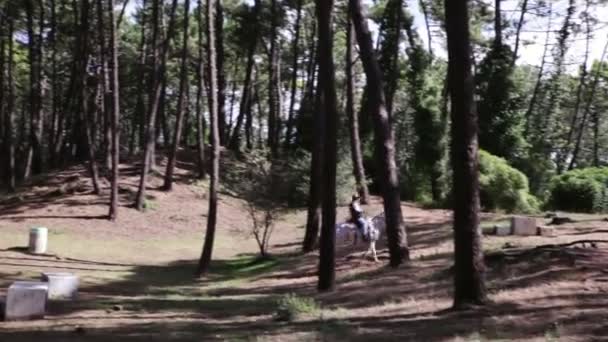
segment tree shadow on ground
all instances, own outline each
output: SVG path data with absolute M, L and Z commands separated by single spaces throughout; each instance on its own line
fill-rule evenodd
M 345 245 L 337 254 L 337 290 L 330 293 L 316 293 L 317 253 L 302 254 L 293 252 L 275 255 L 272 259 L 258 259 L 255 255 L 243 254 L 234 259 L 213 261 L 210 273 L 204 279 L 194 279 L 197 260 L 181 260 L 163 265 L 131 265 L 126 276 L 99 284 L 84 284 L 80 301 L 53 303 L 45 331 L 10 329 L 0 332 L 0 340 L 23 341 L 44 339 L 50 341 L 107 341 L 249 340 L 259 335 L 269 339 L 291 336 L 298 340 L 359 341 L 379 340 L 394 341 L 441 341 L 455 337 L 469 338 L 520 339 L 575 336 L 582 340 L 592 340 L 608 333 L 600 323 L 608 319 L 608 298 L 606 294 L 608 250 L 576 247 L 553 250 L 528 250 L 518 255 L 488 258 L 486 275 L 490 294 L 498 300 L 486 308 L 461 312 L 450 312 L 453 271 L 451 267 L 452 253 L 443 253 L 418 259 L 397 270 L 360 259 L 360 250 Z M 330 318 L 334 312 L 345 311 L 343 315 L 333 314 L 336 318 L 324 319 L 319 315 L 289 323 L 276 322 L 273 317 L 277 309 L 277 300 L 288 293 L 315 299 Z M 445 223 L 411 226 L 412 250 L 448 241 L 451 237 Z M 564 282 L 579 283 L 584 278 L 589 290 L 582 286 L 554 293 L 542 287 Z M 511 298 L 510 293 L 524 289 L 525 298 Z M 76 326 L 84 326 L 84 333 L 76 330 Z

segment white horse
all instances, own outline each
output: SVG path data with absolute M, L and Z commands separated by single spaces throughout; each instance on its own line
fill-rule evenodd
M 381 233 L 384 229 L 385 226 L 384 221 L 384 213 L 380 214 L 371 218 L 366 218 L 368 229 L 367 236 L 362 236 L 362 233 L 357 229 L 356 225 L 350 222 L 344 222 L 336 224 L 336 235 L 337 241 L 349 241 L 352 236 L 353 244 L 356 244 L 359 236 L 370 244 L 363 256 L 364 258 L 371 253 L 375 262 L 378 262 L 376 247 L 376 242 L 380 239 Z

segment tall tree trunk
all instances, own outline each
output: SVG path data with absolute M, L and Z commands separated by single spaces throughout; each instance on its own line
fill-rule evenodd
M 229 120 L 226 126 L 225 130 L 226 140 L 229 140 L 233 127 L 234 120 L 233 119 L 234 110 L 234 106 L 236 98 L 236 91 L 238 83 L 236 79 L 233 79 L 232 82 L 232 87 L 230 101 L 230 105 Z M 234 64 L 234 73 L 233 71 L 234 78 L 236 78 L 238 74 L 240 62 L 240 58 L 238 58 Z
M 484 269 L 483 254 L 479 224 L 479 192 L 478 171 L 477 118 L 474 99 L 474 78 L 471 71 L 472 65 L 469 26 L 468 0 L 445 0 L 446 26 L 448 45 L 448 85 L 451 97 L 451 116 L 452 134 L 451 159 L 453 171 L 454 248 L 454 308 L 464 308 L 470 305 L 484 304 L 487 300 L 484 279 Z
M 212 165 L 210 181 L 209 198 L 209 206 L 207 218 L 207 228 L 204 245 L 196 274 L 202 276 L 208 272 L 211 260 L 216 228 L 217 212 L 217 205 L 218 197 L 217 192 L 219 185 L 219 175 L 220 150 L 218 115 L 218 95 L 217 73 L 215 33 L 214 17 L 215 1 L 222 1 L 220 0 L 207 0 L 207 5 L 206 9 L 208 21 L 207 22 L 207 35 L 208 39 L 207 46 L 209 70 L 209 86 L 211 95 L 208 100 L 209 105 L 212 151 Z M 199 6 L 202 6 L 202 0 L 199 0 Z
M 550 154 L 551 147 L 547 140 L 548 136 L 555 124 L 554 116 L 558 101 L 562 93 L 560 85 L 560 78 L 564 71 L 565 58 L 568 48 L 568 39 L 570 36 L 570 31 L 573 25 L 572 20 L 576 11 L 576 0 L 569 0 L 567 10 L 562 27 L 558 33 L 556 51 L 554 58 L 555 72 L 552 77 L 552 81 L 549 92 L 548 107 L 546 108 L 538 126 L 540 130 L 540 134 L 538 134 L 538 143 L 545 155 Z
M 262 149 L 264 146 L 264 141 L 262 132 L 264 128 L 263 121 L 264 114 L 262 106 L 261 98 L 260 93 L 260 86 L 257 82 L 254 86 L 254 96 L 253 100 L 257 106 L 257 118 L 258 122 L 257 137 L 257 143 L 258 149 Z M 251 129 L 253 135 L 253 126 Z
M 302 119 L 313 112 L 315 103 L 315 82 L 317 73 L 317 69 L 316 32 L 316 28 L 315 21 L 312 21 L 310 36 L 306 39 L 310 42 L 308 49 L 308 61 L 306 69 L 306 80 L 303 97 L 299 110 L 298 118 Z M 296 145 L 312 150 L 314 143 L 310 143 L 307 133 L 308 122 L 303 122 L 306 120 L 299 120 L 296 136 Z
M 143 162 L 138 192 L 135 205 L 136 209 L 140 211 L 144 209 L 145 195 L 147 179 L 151 163 L 151 159 L 154 158 L 154 147 L 156 140 L 156 115 L 158 111 L 161 94 L 163 87 L 165 75 L 166 63 L 170 40 L 173 32 L 175 21 L 175 16 L 177 5 L 177 0 L 173 0 L 171 10 L 167 32 L 163 40 L 160 55 L 161 58 L 160 65 L 155 65 L 155 69 L 153 77 L 153 92 L 149 108 L 148 119 L 148 123 L 146 131 L 146 148 L 144 154 Z M 153 30 L 153 39 L 154 49 L 157 49 L 158 25 L 158 20 L 161 10 L 158 3 L 159 0 L 155 0 L 153 7 L 153 15 L 155 23 Z
M 592 118 L 593 124 L 593 146 L 592 150 L 593 156 L 593 166 L 596 167 L 600 167 L 599 152 L 599 136 L 600 116 L 598 110 L 594 110 Z
M 42 144 L 43 116 L 42 109 L 42 68 L 41 61 L 43 49 L 42 46 L 43 32 L 36 33 L 35 25 L 34 0 L 25 0 L 25 6 L 27 19 L 28 45 L 28 58 L 30 65 L 30 92 L 29 96 L 30 106 L 30 144 L 27 159 L 28 160 L 24 174 L 24 178 L 27 179 L 33 174 L 37 174 L 41 172 L 43 167 Z M 42 6 L 39 15 L 39 23 L 42 28 L 44 19 L 44 13 Z
M 393 100 L 401 74 L 401 70 L 399 66 L 399 47 L 401 39 L 401 31 L 403 24 L 403 0 L 389 0 L 386 6 L 383 22 L 380 28 L 383 38 L 378 61 L 380 68 L 383 72 L 384 81 L 384 91 L 386 104 L 386 108 L 389 118 L 389 124 L 392 123 L 393 104 Z
M 95 194 L 100 194 L 98 171 L 96 159 L 95 146 L 94 142 L 91 116 L 89 110 L 89 94 L 87 82 L 87 69 L 89 53 L 89 41 L 88 37 L 89 15 L 89 0 L 81 0 L 81 6 L 80 23 L 79 32 L 80 30 L 79 53 L 78 55 L 80 75 L 79 84 L 80 92 L 79 96 L 80 106 L 80 119 L 85 129 L 88 156 L 89 162 L 88 166 L 90 171 Z
M 202 1 L 199 0 L 197 18 L 198 29 L 197 36 L 198 43 L 197 78 L 196 114 L 197 120 L 197 144 L 198 176 L 199 179 L 203 179 L 206 177 L 205 146 L 204 137 L 205 139 L 205 123 L 203 105 L 203 95 L 205 90 L 204 79 L 205 70 L 204 55 L 204 47 L 203 34 L 204 28 L 203 19 L 204 15 L 203 12 Z
M 296 11 L 296 18 L 294 30 L 293 53 L 292 67 L 291 90 L 289 110 L 286 128 L 285 149 L 289 149 L 291 145 L 293 137 L 294 115 L 294 111 L 296 98 L 298 74 L 299 69 L 298 65 L 299 55 L 300 27 L 301 26 L 302 8 L 303 0 L 297 0 Z
M 51 91 L 52 95 L 51 99 L 52 103 L 51 108 L 51 119 L 49 137 L 50 146 L 54 146 L 57 140 L 58 130 L 58 121 L 59 115 L 58 110 L 58 106 L 60 102 L 60 83 L 58 75 L 57 60 L 57 37 L 58 31 L 56 16 L 56 4 L 55 0 L 50 0 L 50 26 L 49 37 L 51 56 Z M 56 167 L 56 156 L 54 152 L 54 148 L 51 148 L 49 152 L 50 162 L 51 167 Z
M 0 152 L 3 152 L 0 156 L 0 161 L 5 164 L 8 162 L 5 160 L 7 148 L 6 138 L 4 134 L 5 132 L 5 122 L 6 118 L 5 111 L 5 85 L 6 69 L 5 65 L 7 45 L 7 41 L 9 38 L 7 30 L 6 15 L 5 8 L 0 8 L 4 16 L 0 16 Z M 0 168 L 0 188 L 5 180 L 5 168 Z
M 118 24 L 114 19 L 114 0 L 110 0 L 108 10 L 110 25 L 110 63 L 111 71 L 110 75 L 111 97 L 111 143 L 111 188 L 110 197 L 109 218 L 114 221 L 117 217 L 118 203 L 118 189 L 119 167 L 120 150 L 119 139 L 120 101 L 119 94 L 120 90 L 119 86 L 118 44 L 117 33 Z
M 253 29 L 252 37 L 249 43 L 248 50 L 248 56 L 245 74 L 245 81 L 243 85 L 241 99 L 239 109 L 239 113 L 229 144 L 230 149 L 239 152 L 241 148 L 241 133 L 243 122 L 247 113 L 246 112 L 247 105 L 251 97 L 251 82 L 254 65 L 254 56 L 257 45 L 259 30 L 259 26 L 257 22 L 258 17 L 261 5 L 261 0 L 254 0 L 253 18 L 252 22 L 255 23 Z
M 8 59 L 6 63 L 7 89 L 5 117 L 5 122 L 4 126 L 5 130 L 4 134 L 6 150 L 6 177 L 9 192 L 14 192 L 16 188 L 15 152 L 14 116 L 14 93 L 15 87 L 13 74 L 14 56 L 14 41 L 13 37 L 14 29 L 14 14 L 13 10 L 10 10 L 7 16 Z M 4 53 L 1 57 L 4 58 Z
M 579 81 L 576 92 L 576 98 L 572 117 L 565 145 L 563 146 L 562 150 L 557 152 L 557 173 L 560 174 L 563 170 L 565 160 L 570 152 L 569 151 L 573 136 L 576 130 L 576 125 L 579 114 L 582 98 L 583 90 L 586 86 L 588 57 L 590 50 L 590 43 L 592 38 L 591 33 L 591 26 L 589 20 L 589 1 L 586 1 L 585 17 L 586 31 L 586 45 L 584 59 L 583 63 L 581 64 Z
M 225 56 L 224 51 L 224 31 L 223 27 L 224 23 L 223 8 L 221 1 L 217 0 L 216 3 L 216 14 L 215 19 L 217 64 L 218 86 L 218 123 L 220 138 L 220 142 L 221 146 L 225 146 L 227 138 L 225 133 L 226 129 L 226 107 L 225 109 L 226 98 L 225 94 L 226 82 L 224 67 Z
M 367 186 L 363 164 L 359 131 L 359 126 L 358 117 L 355 113 L 354 106 L 354 79 L 355 75 L 353 70 L 355 62 L 354 55 L 354 34 L 351 20 L 349 15 L 347 20 L 346 39 L 346 60 L 345 62 L 346 68 L 345 72 L 346 76 L 346 112 L 350 125 L 350 141 L 354 175 L 356 180 L 358 191 L 361 197 L 361 203 L 367 204 L 369 200 L 369 191 Z
M 548 27 L 546 31 L 545 41 L 544 46 L 543 52 L 535 84 L 529 104 L 525 114 L 525 123 L 524 136 L 527 140 L 530 134 L 532 114 L 536 106 L 543 82 L 542 81 L 544 74 L 546 63 L 546 57 L 549 50 L 549 42 L 551 35 L 552 17 L 552 4 L 553 3 L 549 2 L 548 21 Z
M 494 44 L 499 47 L 502 46 L 502 22 L 501 1 L 503 0 L 495 0 L 495 6 L 494 27 L 495 35 L 494 40 Z
M 319 88 L 322 92 L 323 107 L 319 107 L 318 111 L 323 113 L 325 128 L 325 139 L 323 182 L 322 226 L 320 242 L 319 275 L 317 288 L 321 291 L 333 290 L 335 283 L 335 249 L 336 199 L 336 175 L 337 153 L 337 127 L 338 123 L 333 56 L 333 41 L 332 18 L 333 0 L 317 0 L 316 4 L 319 33 Z
M 268 145 L 271 151 L 272 155 L 276 157 L 278 154 L 277 138 L 279 129 L 278 125 L 280 109 L 278 97 L 278 88 L 280 87 L 278 77 L 278 52 L 279 48 L 277 42 L 278 17 L 277 0 L 271 0 L 270 14 L 271 18 L 269 59 L 268 70 Z
M 184 2 L 184 18 L 183 23 L 181 59 L 180 81 L 179 90 L 177 110 L 174 134 L 165 174 L 164 185 L 164 190 L 171 190 L 172 188 L 174 170 L 177 152 L 182 134 L 182 127 L 184 112 L 186 111 L 187 103 L 187 98 L 186 94 L 188 85 L 188 68 L 187 64 L 188 48 L 188 43 L 189 13 L 190 1 L 186 0 Z
M 568 170 L 572 170 L 576 165 L 577 161 L 583 134 L 586 126 L 586 122 L 591 110 L 592 105 L 600 78 L 603 70 L 603 62 L 608 52 L 608 40 L 605 45 L 601 55 L 600 62 L 594 76 L 593 80 L 589 89 L 590 92 L 586 102 L 582 117 L 581 122 L 578 128 L 578 132 L 576 142 L 572 153 L 572 157 L 569 164 Z
M 147 69 L 146 60 L 147 53 L 146 34 L 146 22 L 147 18 L 146 14 L 147 8 L 147 0 L 142 0 L 142 7 L 141 11 L 142 15 L 140 24 L 141 28 L 138 68 L 139 71 L 137 83 L 139 87 L 137 91 L 137 99 L 133 121 L 134 126 L 137 121 L 138 129 L 138 143 L 137 145 L 139 149 L 143 149 L 145 138 L 146 116 L 146 109 L 144 92 L 146 88 L 146 79 L 145 77 Z
M 116 31 L 118 31 L 120 27 L 122 20 L 126 11 L 126 9 L 129 3 L 129 0 L 124 0 L 121 10 L 117 18 L 116 29 Z
M 245 132 L 246 148 L 250 151 L 253 147 L 253 104 L 256 103 L 261 106 L 258 88 L 259 81 L 258 77 L 259 73 L 256 68 L 255 72 L 254 85 L 248 90 L 250 94 L 253 93 L 253 96 L 249 96 L 249 98 L 245 108 L 246 112 Z
M 146 22 L 147 18 L 146 14 L 147 6 L 147 0 L 142 0 L 142 6 L 141 13 L 142 11 L 141 24 L 141 33 L 139 47 L 139 81 L 136 83 L 140 85 L 137 91 L 137 103 L 135 106 L 135 116 L 138 121 L 138 147 L 143 150 L 145 148 L 146 134 L 146 109 L 145 96 L 144 94 L 146 90 L 146 76 L 148 68 L 146 64 L 148 49 L 146 33 Z M 156 52 L 155 43 L 154 41 L 152 44 L 152 50 Z
M 378 63 L 372 43 L 372 38 L 362 11 L 360 0 L 349 0 L 349 8 L 357 39 L 360 50 L 360 55 L 367 78 L 368 92 L 368 99 L 370 106 L 370 110 L 374 123 L 376 150 L 376 156 L 379 164 L 381 184 L 384 203 L 386 226 L 391 266 L 395 268 L 410 258 L 406 232 L 404 226 L 400 200 L 399 177 L 395 159 L 395 144 L 387 110 L 381 71 Z
M 111 170 L 112 164 L 112 154 L 111 149 L 112 139 L 111 126 L 112 116 L 111 112 L 112 100 L 112 95 L 110 89 L 110 78 L 107 58 L 108 52 L 106 46 L 106 29 L 104 17 L 104 0 L 97 0 L 97 23 L 99 47 L 99 63 L 101 66 L 102 71 L 101 76 L 102 81 L 100 86 L 103 96 L 102 100 L 99 107 L 100 111 L 99 113 L 104 119 L 104 125 L 103 129 L 104 134 L 103 153 L 105 165 L 106 169 Z
M 522 28 L 524 23 L 524 19 L 528 9 L 528 0 L 523 0 L 521 7 L 521 10 L 519 19 L 517 25 L 515 37 L 515 41 L 512 60 L 512 65 L 515 65 L 516 61 L 517 61 L 519 49 L 520 41 L 520 36 Z
M 75 121 L 71 112 L 75 98 L 74 94 L 76 91 L 77 84 L 78 65 L 77 52 L 79 48 L 78 43 L 78 35 L 76 35 L 72 42 L 73 57 L 70 63 L 70 73 L 68 81 L 68 85 L 62 97 L 63 99 L 58 117 L 56 141 L 55 140 L 53 152 L 58 164 L 63 163 L 68 155 L 69 141 L 65 141 L 68 137 L 67 133 L 72 127 L 72 122 Z M 72 8 L 74 15 L 73 24 L 75 29 L 77 29 L 79 22 L 78 16 L 77 3 L 73 2 Z M 65 6 L 59 11 L 64 13 Z
M 323 190 L 323 165 L 324 161 L 323 154 L 325 143 L 326 133 L 325 135 L 326 125 L 321 109 L 324 108 L 322 92 L 319 86 L 321 85 L 317 83 L 317 89 L 314 100 L 313 120 L 314 136 L 311 160 L 309 193 L 307 207 L 307 218 L 305 234 L 303 242 L 303 252 L 309 252 L 313 251 L 318 241 L 319 230 L 321 226 Z M 319 59 L 317 48 L 317 54 L 314 59 Z
M 432 39 L 432 35 L 430 22 L 429 17 L 430 15 L 428 5 L 425 0 L 419 0 L 419 4 L 425 19 L 425 25 L 427 34 L 427 38 L 428 50 L 431 60 L 433 58 Z

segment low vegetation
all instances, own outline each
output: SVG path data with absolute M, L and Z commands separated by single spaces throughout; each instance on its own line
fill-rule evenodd
M 539 211 L 539 202 L 530 192 L 528 182 L 528 178 L 520 171 L 510 166 L 505 159 L 492 155 L 482 149 L 479 153 L 479 167 L 480 175 L 479 179 L 480 187 L 480 196 L 481 204 L 484 210 L 503 210 L 507 212 L 533 213 Z
M 606 212 L 608 209 L 608 167 L 590 167 L 592 168 L 575 169 L 554 177 L 551 181 L 549 189 L 550 193 L 549 205 L 552 209 L 566 211 L 590 213 L 595 213 Z

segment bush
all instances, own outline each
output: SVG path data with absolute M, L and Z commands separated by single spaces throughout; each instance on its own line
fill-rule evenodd
M 277 302 L 276 319 L 280 321 L 292 321 L 306 315 L 314 315 L 320 311 L 320 307 L 314 299 L 305 297 L 300 297 L 294 294 L 288 294 L 281 297 Z
M 539 207 L 538 201 L 529 191 L 529 186 L 527 177 L 520 171 L 510 166 L 505 159 L 493 155 L 480 149 L 479 154 L 479 168 L 480 198 L 481 204 L 484 210 L 495 210 L 500 209 L 510 212 L 532 213 L 538 211 Z
M 606 201 L 608 178 L 608 168 L 594 168 L 575 169 L 558 176 L 553 177 L 549 186 L 550 197 L 548 205 L 553 209 L 557 210 L 592 213 L 593 212 L 605 212 L 608 208 Z

